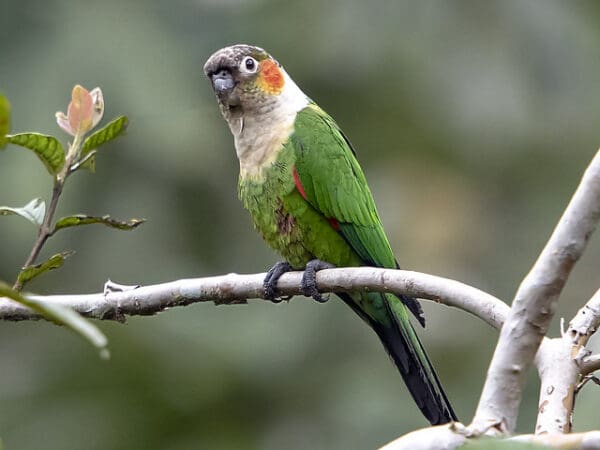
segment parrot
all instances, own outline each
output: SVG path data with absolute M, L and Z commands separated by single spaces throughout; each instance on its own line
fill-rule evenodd
M 319 301 L 327 301 L 316 288 L 316 272 L 325 268 L 368 266 L 395 269 L 399 267 L 383 228 L 373 197 L 352 145 L 333 118 L 308 97 L 289 76 L 280 63 L 260 47 L 242 44 L 221 48 L 209 57 L 203 68 L 215 94 L 220 111 L 231 131 L 239 164 L 238 196 L 250 215 L 254 226 L 268 244 L 285 258 L 268 271 L 264 282 L 265 298 L 281 302 L 276 296 L 276 282 L 284 273 L 294 270 L 304 270 L 301 286 L 302 293 Z M 373 292 L 354 292 L 337 294 L 357 315 L 373 329 L 402 376 L 410 394 L 426 419 L 433 425 L 457 421 L 456 415 L 410 320 L 409 313 L 413 314 L 421 325 L 425 325 L 422 308 L 416 299 L 403 295 Z

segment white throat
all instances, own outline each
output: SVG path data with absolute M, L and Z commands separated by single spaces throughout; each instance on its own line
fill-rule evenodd
M 309 104 L 309 99 L 292 80 L 286 72 L 282 69 L 284 77 L 284 86 L 280 94 L 256 110 L 244 113 L 238 117 L 228 117 L 228 123 L 234 138 L 236 151 L 240 164 L 240 177 L 260 178 L 264 169 L 270 166 L 275 160 L 283 145 L 292 133 L 296 114 Z

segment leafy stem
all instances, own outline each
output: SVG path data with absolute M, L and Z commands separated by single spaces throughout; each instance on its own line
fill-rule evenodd
M 107 340 L 99 329 L 68 307 L 29 299 L 19 293 L 27 282 L 42 274 L 62 266 L 64 262 L 73 252 L 65 251 L 53 255 L 44 261 L 36 262 L 47 240 L 59 230 L 72 227 L 93 224 L 102 224 L 109 227 L 122 230 L 131 230 L 143 223 L 143 219 L 116 220 L 109 215 L 95 216 L 76 214 L 56 219 L 57 207 L 67 179 L 72 173 L 82 168 L 94 173 L 95 167 L 95 155 L 99 147 L 123 134 L 128 124 L 127 116 L 119 116 L 100 129 L 92 132 L 102 118 L 104 111 L 104 102 L 101 89 L 98 87 L 90 91 L 77 84 L 73 89 L 66 114 L 59 111 L 55 115 L 58 126 L 73 138 L 66 150 L 55 136 L 32 132 L 9 134 L 9 104 L 5 97 L 0 94 L 0 149 L 10 144 L 32 150 L 44 165 L 53 180 L 53 187 L 49 206 L 39 198 L 35 198 L 22 207 L 0 206 L 0 215 L 18 215 L 37 226 L 37 235 L 30 252 L 12 287 L 0 282 L 0 297 L 6 297 L 32 310 L 57 324 L 63 325 L 79 334 L 100 350 L 101 356 L 108 357 Z
M 22 268 L 26 268 L 34 264 L 48 238 L 54 233 L 54 229 L 53 222 L 59 199 L 62 193 L 64 185 L 68 176 L 72 173 L 71 168 L 73 162 L 81 153 L 81 149 L 83 141 L 81 134 L 76 134 L 73 141 L 69 147 L 64 165 L 58 174 L 55 175 L 54 182 L 50 204 L 45 213 L 42 224 L 39 226 L 37 238 L 27 259 Z M 18 277 L 13 286 L 13 289 L 19 291 L 23 288 L 23 281 Z

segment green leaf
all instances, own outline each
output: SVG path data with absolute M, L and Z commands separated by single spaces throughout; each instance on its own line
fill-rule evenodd
M 54 232 L 64 228 L 92 224 L 103 224 L 110 227 L 122 230 L 131 230 L 143 223 L 146 219 L 140 219 L 134 218 L 127 221 L 122 221 L 111 218 L 109 215 L 99 216 L 75 215 L 64 217 L 56 221 Z
M 3 282 L 0 282 L 0 296 L 7 297 L 21 304 L 30 308 L 51 321 L 64 326 L 74 331 L 88 341 L 95 347 L 100 350 L 101 357 L 105 359 L 109 357 L 109 353 L 107 349 L 107 339 L 103 333 L 93 324 L 68 307 L 46 301 L 35 300 L 24 296 Z
M 67 251 L 54 255 L 47 260 L 39 264 L 28 266 L 23 268 L 18 275 L 17 281 L 22 285 L 28 282 L 32 279 L 50 270 L 56 269 L 61 267 L 66 259 L 75 252 Z
M 10 128 L 10 104 L 7 99 L 4 95 L 0 94 L 0 149 L 4 148 L 8 142 L 6 138 Z
M 82 147 L 81 158 L 85 158 L 88 153 L 102 145 L 118 137 L 124 133 L 129 123 L 127 116 L 120 116 L 114 119 L 106 125 L 86 138 Z M 95 164 L 95 156 L 91 156 L 84 164 L 83 162 L 82 167 L 86 168 L 93 172 Z
M 61 143 L 55 137 L 36 133 L 21 133 L 7 136 L 8 142 L 33 150 L 46 167 L 50 174 L 55 175 L 62 169 L 65 161 L 65 153 Z
M 44 201 L 39 198 L 35 198 L 28 203 L 24 206 L 20 208 L 16 208 L 4 206 L 0 206 L 0 215 L 18 215 L 28 220 L 34 224 L 39 226 L 42 224 L 45 214 L 46 209 L 46 205 Z
M 104 144 L 118 137 L 124 133 L 128 125 L 128 119 L 125 115 L 115 118 L 106 125 L 89 136 L 85 140 L 82 149 L 82 156 Z

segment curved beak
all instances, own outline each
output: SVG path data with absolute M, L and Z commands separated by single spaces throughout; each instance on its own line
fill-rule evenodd
M 213 88 L 218 95 L 231 92 L 235 86 L 235 82 L 232 77 L 231 72 L 225 69 L 223 69 L 211 75 L 211 80 Z

